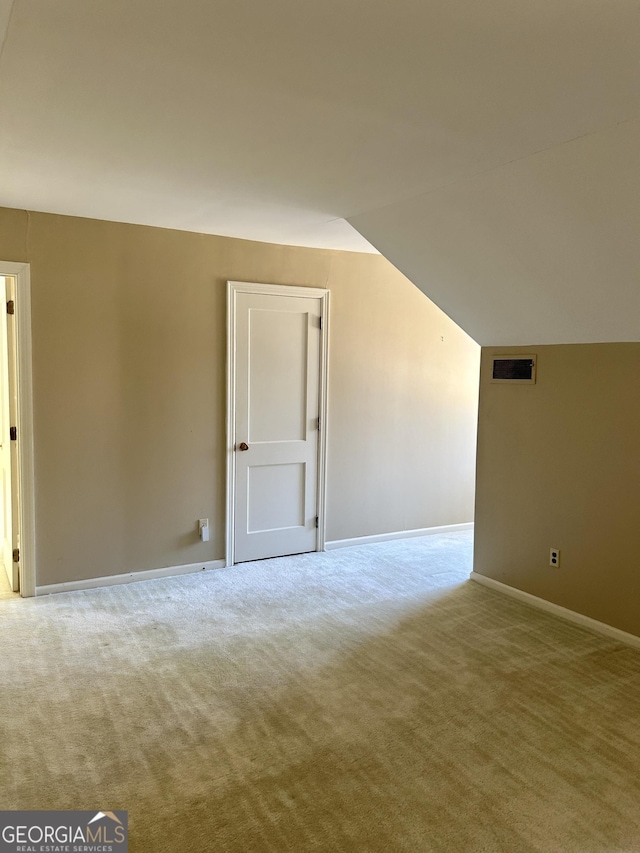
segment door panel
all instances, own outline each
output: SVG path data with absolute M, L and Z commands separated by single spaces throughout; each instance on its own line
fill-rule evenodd
M 243 293 L 237 293 L 235 319 L 236 361 L 235 382 L 235 521 L 234 530 L 236 562 L 315 550 L 317 541 L 316 517 L 317 512 L 318 440 L 321 299 L 315 298 Z M 243 443 L 249 446 L 247 450 L 238 449 Z
M 248 492 L 248 529 L 250 533 L 304 526 L 305 490 L 305 463 L 288 463 L 287 464 L 249 467 L 248 472 L 249 479 Z M 274 495 L 278 495 L 278 500 L 272 500 Z
M 302 313 L 254 310 L 249 313 L 249 378 L 250 382 L 249 403 L 249 442 L 296 440 L 305 440 L 307 401 L 306 397 L 307 335 L 308 314 Z

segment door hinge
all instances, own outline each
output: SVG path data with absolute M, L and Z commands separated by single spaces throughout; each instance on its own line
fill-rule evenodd
M 315 525 L 316 529 L 319 528 L 319 518 L 317 515 L 315 518 Z
M 13 562 L 17 564 L 20 560 L 20 551 L 17 547 L 16 549 L 13 549 Z
M 318 417 L 317 422 L 317 428 L 319 432 L 320 430 L 321 420 L 319 415 Z
M 12 315 L 16 314 L 15 313 L 15 305 L 14 300 L 9 300 L 7 303 L 7 314 Z
M 17 439 L 17 428 L 16 426 L 12 426 L 11 428 L 10 426 L 10 440 L 12 441 L 16 441 Z

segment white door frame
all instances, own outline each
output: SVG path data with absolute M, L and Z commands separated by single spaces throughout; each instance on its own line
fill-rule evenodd
M 19 562 L 20 596 L 29 597 L 36 595 L 35 501 L 33 417 L 32 362 L 30 266 L 26 263 L 20 263 L 0 261 L 0 275 L 14 277 L 16 283 L 14 300 L 15 304 L 15 334 L 17 390 L 17 448 L 19 491 L 18 529 L 20 540 L 20 558 Z M 5 310 L 5 306 L 0 306 L 0 310 Z
M 316 551 L 325 551 L 325 525 L 328 393 L 329 337 L 329 290 L 310 287 L 227 281 L 227 379 L 226 472 L 226 566 L 232 566 L 235 562 L 234 524 L 235 520 L 235 470 L 234 457 L 235 429 L 236 327 L 237 293 L 300 297 L 320 299 L 322 330 L 320 341 L 319 413 L 320 421 L 318 449 L 317 505 L 318 523 Z

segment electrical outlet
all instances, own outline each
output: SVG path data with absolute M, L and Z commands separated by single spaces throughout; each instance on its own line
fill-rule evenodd
M 198 519 L 198 527 L 200 538 L 203 542 L 208 542 L 210 538 L 209 521 L 208 517 L 203 519 Z
M 550 548 L 550 554 L 549 565 L 553 567 L 560 567 L 560 549 L 554 548 Z

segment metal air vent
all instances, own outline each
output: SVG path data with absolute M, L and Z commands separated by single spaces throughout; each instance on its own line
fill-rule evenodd
M 492 360 L 492 366 L 491 383 L 497 383 L 524 384 L 535 384 L 536 378 L 536 355 L 524 355 L 512 356 L 508 355 L 494 356 Z

